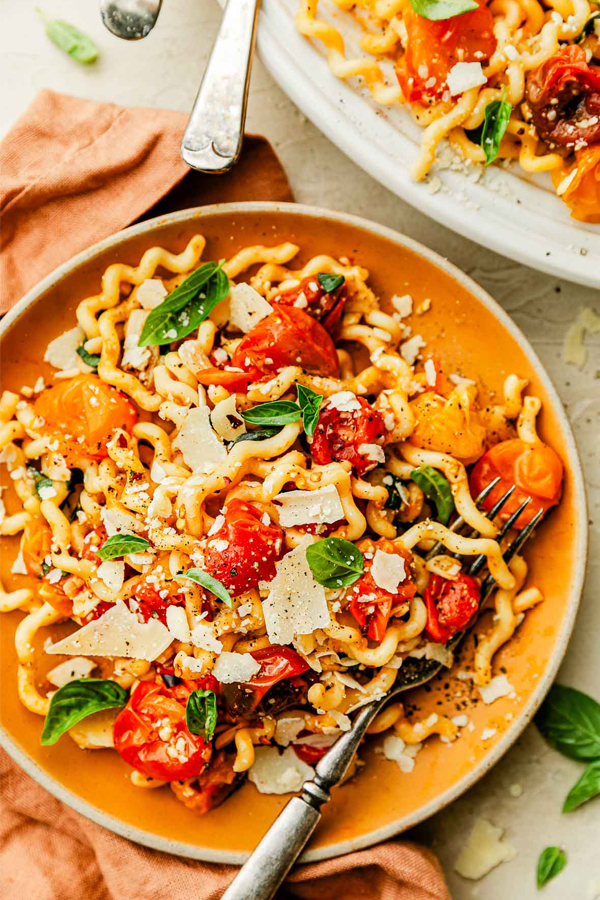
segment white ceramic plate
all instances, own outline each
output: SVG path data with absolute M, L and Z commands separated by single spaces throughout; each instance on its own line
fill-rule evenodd
M 422 131 L 413 121 L 407 110 L 380 107 L 371 100 L 368 90 L 341 81 L 331 74 L 321 45 L 307 40 L 297 32 L 294 23 L 298 0 L 264 0 L 258 30 L 258 48 L 262 59 L 277 82 L 309 119 L 358 165 L 404 200 L 454 231 L 517 261 L 554 275 L 600 289 L 600 225 L 580 223 L 570 218 L 568 207 L 555 195 L 549 175 L 529 177 L 515 164 L 509 170 L 493 166 L 483 172 L 479 166 L 469 176 L 458 171 L 436 169 L 442 183 L 441 189 L 434 193 L 424 184 L 418 184 L 410 179 L 409 166 L 416 157 Z M 363 55 L 355 41 L 361 32 L 348 14 L 337 9 L 334 21 L 344 36 L 348 55 Z M 319 8 L 319 16 L 327 19 L 327 10 L 324 2 Z

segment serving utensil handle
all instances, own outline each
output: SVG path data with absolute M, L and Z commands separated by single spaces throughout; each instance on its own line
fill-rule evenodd
M 252 58 L 260 0 L 228 0 L 223 16 L 222 22 L 209 59 L 181 146 L 181 156 L 190 167 L 200 171 L 215 174 L 224 173 L 234 165 L 241 152 Z
M 365 733 L 381 704 L 373 701 L 362 709 L 355 720 L 350 731 L 343 734 L 317 764 L 314 779 L 305 783 L 300 796 L 291 799 L 262 839 L 229 887 L 222 896 L 222 900 L 271 900 L 307 843 L 321 817 L 321 806 L 331 799 L 330 789 L 342 780 Z

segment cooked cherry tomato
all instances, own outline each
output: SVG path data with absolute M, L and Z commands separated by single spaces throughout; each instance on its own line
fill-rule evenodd
M 307 671 L 309 666 L 301 656 L 289 647 L 281 645 L 273 645 L 250 653 L 261 666 L 260 671 L 249 681 L 243 684 L 247 687 L 252 688 L 256 702 L 260 701 L 269 689 L 281 680 L 294 677 Z
M 375 458 L 372 445 L 382 445 L 386 431 L 383 416 L 363 398 L 357 397 L 360 408 L 350 411 L 341 411 L 327 404 L 322 406 L 311 445 L 311 453 L 316 464 L 323 465 L 334 461 L 349 460 L 359 476 L 378 465 L 379 460 Z
M 470 464 L 478 460 L 483 451 L 486 438 L 486 430 L 478 411 L 471 405 L 465 407 L 462 393 L 454 390 L 448 399 L 430 391 L 420 395 L 409 404 L 415 417 L 416 425 L 409 438 L 410 443 L 421 448 L 451 455 L 465 464 Z
M 45 519 L 41 517 L 31 517 L 25 525 L 22 537 L 21 546 L 22 557 L 28 574 L 41 578 L 44 573 L 42 563 L 51 552 L 52 538 L 52 532 Z
M 365 573 L 350 589 L 351 599 L 348 609 L 363 630 L 366 630 L 369 637 L 378 643 L 384 638 L 390 617 L 394 608 L 412 598 L 416 592 L 416 586 L 413 582 L 411 568 L 412 554 L 389 540 L 382 538 L 375 542 L 369 542 L 367 551 L 371 559 L 365 558 Z M 376 584 L 371 573 L 374 553 L 378 549 L 386 553 L 400 555 L 405 561 L 405 577 L 393 594 Z
M 432 642 L 445 643 L 457 632 L 466 628 L 472 618 L 479 608 L 480 596 L 480 586 L 477 580 L 467 575 L 461 574 L 454 581 L 432 574 L 424 594 L 427 610 L 427 621 L 425 632 Z
M 330 748 L 327 746 L 317 746 L 305 744 L 292 744 L 292 747 L 296 755 L 304 762 L 312 766 L 316 765 Z
M 212 746 L 201 737 L 190 733 L 186 725 L 186 704 L 190 691 L 184 683 L 170 688 L 154 682 L 140 682 L 133 691 L 127 705 L 118 715 L 114 727 L 114 737 L 115 747 L 123 759 L 135 769 L 152 778 L 165 781 L 177 781 L 198 776 L 211 758 Z
M 271 580 L 276 572 L 275 563 L 281 556 L 283 544 L 283 532 L 275 523 L 265 524 L 262 513 L 247 502 L 239 500 L 232 500 L 223 511 L 225 521 L 216 533 L 208 539 L 205 552 L 205 569 L 218 580 L 235 596 L 256 587 L 261 580 Z
M 319 281 L 317 276 L 307 276 L 297 286 L 289 289 L 275 296 L 271 301 L 273 303 L 303 309 L 315 319 L 320 322 L 334 339 L 339 335 L 342 312 L 347 299 L 347 292 L 345 282 L 338 288 L 330 292 L 325 291 Z
M 49 581 L 48 576 L 44 576 L 39 591 L 40 597 L 62 615 L 68 617 L 72 615 L 73 609 L 73 603 L 72 599 L 68 597 L 64 590 L 62 585 L 66 579 L 62 578 L 60 582 Z
M 497 41 L 493 32 L 493 17 L 484 0 L 477 0 L 480 8 L 442 21 L 428 20 L 418 14 L 408 4 L 402 13 L 408 36 L 406 51 L 396 67 L 396 74 L 404 95 L 409 102 L 434 100 L 438 98 L 445 92 L 447 75 L 457 62 L 480 62 L 484 65 L 496 51 Z
M 101 524 L 86 535 L 83 542 L 83 547 L 81 553 L 82 558 L 87 559 L 99 565 L 103 562 L 97 554 L 97 550 L 102 546 L 107 539 L 107 531 L 103 524 Z
M 207 385 L 221 385 L 233 392 L 247 393 L 248 385 L 252 378 L 249 372 L 223 370 L 217 367 L 213 367 L 198 371 L 195 376 L 200 384 Z
M 511 439 L 497 444 L 485 453 L 472 470 L 470 478 L 471 493 L 476 496 L 492 481 L 498 476 L 502 479 L 482 503 L 487 511 L 501 498 L 512 485 L 516 485 L 516 489 L 501 510 L 499 517 L 505 522 L 529 496 L 533 498 L 516 522 L 514 527 L 523 528 L 540 509 L 546 511 L 560 501 L 564 469 L 561 459 L 555 451 L 541 441 L 531 444 L 519 439 Z
M 532 112 L 532 118 L 538 134 L 550 149 L 567 148 L 600 142 L 600 67 L 588 64 L 585 49 L 576 43 L 562 49 L 538 68 L 528 74 L 526 96 Z
M 68 466 L 73 467 L 83 458 L 101 459 L 108 456 L 106 445 L 115 429 L 120 428 L 130 433 L 137 419 L 137 413 L 133 404 L 124 394 L 93 375 L 81 375 L 58 383 L 42 392 L 34 403 L 35 412 L 44 419 L 45 424 L 38 430 L 49 435 L 57 442 L 59 452 L 64 456 Z
M 570 164 L 552 171 L 551 175 L 555 188 L 565 184 L 567 188 L 562 188 L 561 198 L 571 210 L 571 216 L 577 220 L 593 223 L 600 223 L 600 143 L 576 151 L 574 161 Z
M 232 770 L 237 755 L 220 750 L 213 755 L 208 766 L 203 770 L 194 783 L 190 784 L 180 784 L 176 781 L 172 781 L 172 789 L 175 794 L 184 804 L 188 808 L 202 815 L 219 805 L 235 788 L 241 782 L 242 776 Z
M 271 313 L 246 334 L 234 352 L 232 359 L 232 365 L 248 371 L 255 370 L 265 375 L 273 373 L 286 366 L 299 366 L 311 373 L 326 376 L 338 376 L 339 372 L 338 360 L 333 340 L 323 326 L 304 310 L 278 304 Z
M 171 579 L 158 581 L 148 580 L 148 574 L 155 579 L 159 576 L 148 573 L 140 578 L 133 589 L 132 595 L 139 604 L 139 612 L 146 623 L 151 618 L 156 618 L 166 625 L 166 613 L 169 606 L 182 606 L 186 600 L 179 584 Z

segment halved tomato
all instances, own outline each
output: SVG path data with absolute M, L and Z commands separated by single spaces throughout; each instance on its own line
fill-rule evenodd
M 362 397 L 355 397 L 360 408 L 349 411 L 343 411 L 326 403 L 322 406 L 311 444 L 311 455 L 317 464 L 324 465 L 333 461 L 349 460 L 359 477 L 363 474 L 378 465 L 377 448 L 382 445 L 386 430 L 383 416 Z
M 358 623 L 367 633 L 370 638 L 378 643 L 383 640 L 393 608 L 415 596 L 416 590 L 411 570 L 412 554 L 389 540 L 382 538 L 375 542 L 369 542 L 369 558 L 365 558 L 365 573 L 349 590 L 351 598 L 348 609 Z M 371 572 L 374 554 L 378 549 L 385 553 L 401 556 L 405 561 L 405 577 L 393 594 L 376 583 Z

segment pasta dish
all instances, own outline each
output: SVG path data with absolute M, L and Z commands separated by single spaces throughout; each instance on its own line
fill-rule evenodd
M 550 172 L 557 195 L 568 205 L 574 218 L 588 222 L 600 222 L 600 8 L 596 0 L 377 0 L 335 0 L 327 19 L 318 17 L 318 0 L 301 0 L 296 22 L 299 33 L 323 43 L 332 73 L 343 80 L 359 76 L 376 103 L 386 106 L 406 104 L 423 131 L 420 153 L 410 172 L 417 181 L 426 178 L 445 138 L 467 165 L 516 160 L 526 173 Z M 360 28 L 359 46 L 368 55 L 347 55 L 339 22 L 350 15 Z
M 265 793 L 297 791 L 330 745 L 348 728 L 354 710 L 389 691 L 407 658 L 430 659 L 452 666 L 451 638 L 474 623 L 480 608 L 482 578 L 466 574 L 469 560 L 482 554 L 496 586 L 488 601 L 492 624 L 479 634 L 471 676 L 480 690 L 501 693 L 506 674 L 492 676 L 493 655 L 511 638 L 527 611 L 544 599 L 537 587 L 527 584 L 527 564 L 520 553 L 506 564 L 498 528 L 529 498 L 515 525 L 518 529 L 561 500 L 562 460 L 535 433 L 540 400 L 526 394 L 527 382 L 514 373 L 507 378 L 501 403 L 482 405 L 472 373 L 448 372 L 443 359 L 430 354 L 416 327 L 435 297 L 416 308 L 407 293 L 383 305 L 369 286 L 369 272 L 354 260 L 319 255 L 297 268 L 297 245 L 249 246 L 225 261 L 203 261 L 206 240 L 197 234 L 179 255 L 151 247 L 136 267 L 119 263 L 106 269 L 99 293 L 79 301 L 75 326 L 49 342 L 45 357 L 53 376 L 2 394 L 0 402 L 0 460 L 10 475 L 0 533 L 19 541 L 10 583 L 0 588 L 0 612 L 23 612 L 15 636 L 19 696 L 27 710 L 44 717 L 42 745 L 71 739 L 84 749 L 115 748 L 139 788 L 169 787 L 183 804 L 203 814 L 219 803 L 246 777 Z M 384 733 L 384 753 L 409 772 L 422 743 L 435 734 L 448 743 L 458 738 L 465 717 L 416 716 L 394 701 L 374 720 L 369 733 Z M 494 521 L 487 513 L 509 487 L 514 491 Z M 470 538 L 450 530 L 459 515 L 473 531 Z M 482 503 L 474 500 L 497 479 Z

